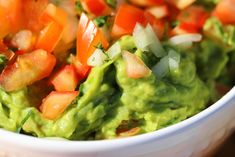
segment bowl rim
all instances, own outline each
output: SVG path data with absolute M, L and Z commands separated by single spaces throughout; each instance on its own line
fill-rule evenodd
M 109 140 L 87 141 L 75 141 L 53 140 L 38 138 L 34 137 L 16 133 L 0 129 L 0 143 L 8 143 L 16 145 L 18 147 L 26 148 L 38 151 L 64 152 L 68 152 L 72 153 L 74 152 L 87 153 L 107 151 L 123 148 L 130 146 L 134 146 L 140 144 L 151 142 L 165 138 L 175 134 L 182 133 L 182 131 L 198 124 L 206 119 L 210 117 L 221 109 L 225 107 L 231 100 L 235 101 L 235 85 L 228 93 L 215 103 L 209 107 L 197 114 L 183 121 L 165 128 L 152 132 L 144 134 L 126 138 L 114 139 Z

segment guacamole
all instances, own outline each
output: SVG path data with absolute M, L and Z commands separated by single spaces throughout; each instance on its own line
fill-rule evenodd
M 235 24 L 225 24 L 216 17 L 209 17 L 208 12 L 212 11 L 219 2 L 209 0 L 204 3 L 190 4 L 189 8 L 200 5 L 200 9 L 205 7 L 205 19 L 203 25 L 197 26 L 198 32 L 187 32 L 182 34 L 202 34 L 202 38 L 194 43 L 188 40 L 182 44 L 175 44 L 172 37 L 179 35 L 177 30 L 182 29 L 180 22 L 175 25 L 175 19 L 171 19 L 169 14 L 161 20 L 165 22 L 163 34 L 155 33 L 153 27 L 159 29 L 159 25 L 136 26 L 131 32 L 120 35 L 114 33 L 109 41 L 109 46 L 103 41 L 103 37 L 98 36 L 95 32 L 102 32 L 108 29 L 118 21 L 107 15 L 95 19 L 98 26 L 89 21 L 89 27 L 95 29 L 100 25 L 101 28 L 93 32 L 94 40 L 91 39 L 93 46 L 86 45 L 84 34 L 88 32 L 89 28 L 82 32 L 81 24 L 85 22 L 85 14 L 81 14 L 84 10 L 82 2 L 77 1 L 75 9 L 77 15 L 81 16 L 77 36 L 77 49 L 75 53 L 86 51 L 86 54 L 78 54 L 74 57 L 74 39 L 66 45 L 63 36 L 59 37 L 58 47 L 49 46 L 43 47 L 43 43 L 37 44 L 43 39 L 39 37 L 35 47 L 49 52 L 52 48 L 53 55 L 39 50 L 37 54 L 31 46 L 22 53 L 22 46 L 18 43 L 7 45 L 6 37 L 0 41 L 0 51 L 12 51 L 16 55 L 13 59 L 3 53 L 0 56 L 1 77 L 0 82 L 0 128 L 15 132 L 42 138 L 51 137 L 58 137 L 70 140 L 97 140 L 131 136 L 155 131 L 180 122 L 198 113 L 217 100 L 223 95 L 218 86 L 228 89 L 234 86 L 235 44 Z M 64 95 L 72 94 L 76 94 L 71 101 L 66 102 L 70 97 L 63 99 Z M 95 13 L 88 9 L 87 14 L 97 17 Z M 62 95 L 52 99 L 48 96 L 56 96 L 55 92 Z M 131 56 L 128 61 L 125 57 L 124 52 Z M 114 9 L 119 4 L 114 3 L 110 8 Z M 75 74 L 70 71 L 72 67 L 77 70 Z M 129 7 L 141 10 L 129 3 Z M 79 59 L 79 67 L 73 61 Z M 35 61 L 35 56 L 29 56 L 33 53 L 38 55 Z M 55 4 L 60 8 L 62 1 Z M 90 57 L 86 58 L 90 50 L 92 50 Z M 71 14 L 67 13 L 70 19 L 74 18 Z M 53 113 L 53 109 L 57 111 L 55 117 Z M 81 39 L 78 34 L 84 33 Z M 1 48 L 3 43 L 7 49 Z M 124 11 L 125 6 L 119 6 Z M 12 50 L 12 47 L 17 48 L 17 51 Z M 77 84 L 71 90 L 73 83 Z M 186 8 L 186 13 L 191 9 Z M 56 58 L 56 64 L 52 58 Z M 134 66 L 128 66 L 134 62 Z M 168 6 L 173 4 L 163 4 Z M 152 20 L 147 22 L 152 24 Z M 119 12 L 115 17 L 118 18 Z M 170 32 L 174 34 L 169 36 Z M 209 8 L 206 7 L 211 4 Z

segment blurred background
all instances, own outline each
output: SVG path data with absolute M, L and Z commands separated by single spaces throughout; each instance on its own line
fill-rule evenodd
M 223 145 L 219 150 L 214 157 L 235 157 L 235 132 Z

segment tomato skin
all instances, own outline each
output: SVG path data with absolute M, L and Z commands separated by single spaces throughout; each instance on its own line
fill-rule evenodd
M 30 30 L 36 33 L 37 33 L 41 30 L 42 30 L 45 25 L 40 19 L 41 16 L 43 12 L 46 8 L 48 4 L 48 0 L 36 0 L 38 1 L 32 0 L 22 0 L 23 5 L 22 6 L 22 11 L 24 20 L 24 24 L 25 28 Z
M 102 45 L 105 49 L 107 48 L 109 44 L 108 42 L 101 31 L 100 31 L 94 23 L 94 22 L 89 19 L 85 14 L 82 14 L 81 17 L 78 27 L 77 38 L 77 58 L 80 62 L 82 65 L 87 66 L 87 61 L 94 51 L 96 46 L 100 43 L 102 44 Z
M 61 9 L 50 3 L 51 4 L 48 4 L 44 11 L 42 13 L 40 17 L 40 19 L 44 24 L 48 24 L 52 21 L 54 21 L 63 27 L 66 25 L 67 21 L 67 13 Z
M 76 74 L 75 68 L 71 65 L 67 65 L 64 67 L 55 74 L 50 81 L 53 84 L 56 91 L 74 91 L 78 84 L 78 78 Z
M 0 1 L 0 29 L 0 39 L 4 37 L 9 33 L 13 33 L 17 32 L 21 27 L 22 29 L 22 19 L 21 6 L 22 8 L 21 0 L 4 0 Z
M 11 60 L 13 57 L 14 59 L 15 53 L 8 49 L 8 48 L 4 43 L 2 39 L 0 39 L 0 54 L 4 55 L 8 60 Z
M 43 99 L 42 106 L 41 104 L 40 109 L 42 113 L 43 117 L 48 118 L 46 119 L 54 120 L 59 117 L 72 102 L 78 95 L 80 93 L 76 91 L 70 92 L 58 92 L 52 91 L 47 97 Z
M 145 25 L 150 24 L 152 27 L 155 33 L 159 39 L 163 39 L 162 38 L 165 32 L 165 22 L 164 20 L 155 18 L 152 14 L 147 11 L 145 11 Z
M 147 67 L 143 61 L 134 54 L 131 53 L 127 51 L 124 51 L 122 54 L 122 56 L 124 60 L 126 67 L 126 73 L 128 77 L 135 79 L 144 78 L 142 77 L 147 77 L 151 74 L 151 70 Z
M 56 61 L 55 57 L 52 55 L 43 50 L 35 50 L 35 51 L 21 55 L 19 55 L 15 62 L 12 64 L 7 65 L 5 69 L 3 71 L 0 76 L 0 83 L 1 87 L 3 87 L 5 91 L 9 91 L 7 92 L 18 90 L 22 88 L 46 77 L 49 76 L 53 69 L 55 65 Z
M 198 6 L 195 5 L 191 6 L 181 11 L 177 17 L 177 21 L 178 20 L 182 23 L 186 23 L 196 28 L 197 29 L 201 29 L 204 25 L 206 21 L 209 16 L 209 15 L 206 11 L 202 6 Z
M 81 3 L 83 7 L 88 12 L 95 15 L 96 16 L 106 15 L 110 13 L 111 11 L 111 10 L 104 0 L 81 0 Z
M 52 52 L 56 46 L 59 42 L 62 37 L 63 29 L 63 27 L 54 21 L 52 21 L 42 30 L 41 30 L 36 43 L 35 48 L 36 49 L 42 49 L 48 52 Z
M 214 14 L 222 23 L 227 24 L 235 24 L 235 0 L 223 0 L 219 2 L 214 11 Z
M 111 35 L 116 38 L 124 35 L 131 34 L 132 34 L 134 28 L 137 22 L 138 23 L 143 24 L 145 21 L 144 11 L 134 6 L 126 4 L 124 4 L 120 6 L 117 12 L 112 30 L 112 34 Z
M 78 80 L 84 80 L 88 75 L 90 71 L 91 67 L 89 66 L 82 65 L 81 63 L 77 58 L 73 57 L 71 58 L 72 62 L 72 66 L 73 65 L 75 69 L 77 74 Z
M 136 5 L 144 7 L 156 5 L 164 4 L 164 0 L 130 0 L 130 2 Z

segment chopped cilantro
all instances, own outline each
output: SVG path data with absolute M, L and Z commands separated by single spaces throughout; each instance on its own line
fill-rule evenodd
M 85 12 L 85 11 L 80 1 L 81 0 L 77 0 L 75 3 L 75 7 L 77 12 L 80 13 Z
M 103 27 L 107 22 L 110 17 L 109 15 L 107 16 L 102 16 L 98 17 L 95 19 L 94 20 L 95 24 L 99 27 Z
M 106 2 L 110 7 L 115 8 L 116 8 L 117 2 L 116 0 L 106 0 Z
M 7 59 L 4 55 L 0 54 L 0 71 L 2 71 L 6 65 L 8 60 Z
M 19 126 L 20 127 L 18 127 L 16 132 L 19 133 L 20 133 L 21 130 L 23 126 L 33 113 L 31 109 L 29 112 L 28 110 L 28 112 L 21 122 Z
M 96 47 L 95 45 L 95 48 L 99 49 L 103 51 L 104 51 L 104 47 L 103 47 L 102 43 L 98 43 Z

